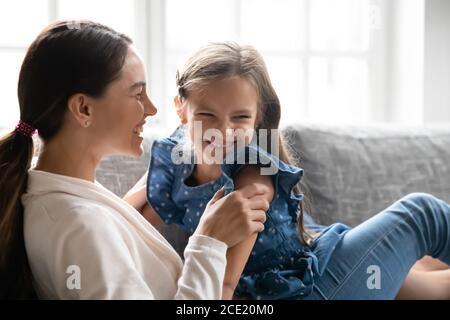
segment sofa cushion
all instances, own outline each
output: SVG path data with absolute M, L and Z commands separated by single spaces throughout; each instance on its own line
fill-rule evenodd
M 311 203 L 310 212 L 313 218 L 324 224 L 340 221 L 355 226 L 387 207 L 394 201 L 411 192 L 425 192 L 430 193 L 450 203 L 450 126 L 436 126 L 425 128 L 397 128 L 391 125 L 380 125 L 360 127 L 345 127 L 310 125 L 289 126 L 285 131 L 285 135 L 305 171 L 303 183 L 308 187 L 304 191 Z

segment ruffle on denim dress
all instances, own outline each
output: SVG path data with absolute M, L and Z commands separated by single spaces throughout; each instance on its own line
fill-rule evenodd
M 170 137 L 156 140 L 153 144 L 147 184 L 147 196 L 150 204 L 166 223 L 175 223 L 189 233 L 194 232 L 207 203 L 218 189 L 225 185 L 225 194 L 234 190 L 233 178 L 247 164 L 257 164 L 262 167 L 276 169 L 272 176 L 274 184 L 274 198 L 268 211 L 264 231 L 259 233 L 236 290 L 236 294 L 252 299 L 301 299 L 310 294 L 313 289 L 315 279 L 320 276 L 325 268 L 332 253 L 342 237 L 350 228 L 340 223 L 326 227 L 314 225 L 322 231 L 310 247 L 303 245 L 297 235 L 297 218 L 299 205 L 304 195 L 293 192 L 293 188 L 303 176 L 303 169 L 282 162 L 278 158 L 255 145 L 249 145 L 236 153 L 233 161 L 228 161 L 221 165 L 222 175 L 217 179 L 208 183 L 193 187 L 186 185 L 185 181 L 192 173 L 194 169 L 193 162 L 177 164 L 172 155 L 182 152 L 180 146 L 185 141 L 182 131 L 179 127 Z M 313 226 L 314 221 L 306 215 L 307 223 Z

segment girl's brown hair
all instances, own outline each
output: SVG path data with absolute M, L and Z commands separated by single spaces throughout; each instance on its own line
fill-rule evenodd
M 20 120 L 37 129 L 44 143 L 52 139 L 59 131 L 63 123 L 69 97 L 77 93 L 82 93 L 95 97 L 101 96 L 111 82 L 119 78 L 131 40 L 127 37 L 103 25 L 88 21 L 59 21 L 50 25 L 40 33 L 28 49 L 20 71 L 18 86 L 18 97 L 20 109 Z M 30 168 L 33 154 L 33 139 L 14 130 L 0 139 L 0 299 L 24 299 L 36 297 L 32 284 L 32 277 L 26 253 L 23 230 L 23 207 L 20 199 L 27 186 L 27 172 Z
M 250 46 L 242 46 L 233 42 L 226 42 L 224 43 L 212 43 L 202 48 L 189 58 L 181 72 L 177 72 L 176 82 L 179 96 L 183 99 L 187 99 L 191 92 L 207 85 L 213 81 L 230 77 L 237 76 L 247 79 L 255 88 L 259 96 L 258 107 L 257 125 L 255 129 L 267 129 L 268 133 L 268 141 L 270 141 L 270 135 L 271 129 L 278 129 L 281 113 L 281 107 L 279 99 L 272 85 L 264 60 L 257 50 Z M 305 230 L 303 221 L 304 209 L 303 201 L 299 204 L 298 221 L 299 236 L 303 243 L 308 245 L 313 237 Z M 287 148 L 283 137 L 279 134 L 279 150 L 278 154 L 281 161 L 290 164 L 294 164 L 293 158 Z M 294 187 L 294 192 L 301 193 L 302 188 L 299 184 Z

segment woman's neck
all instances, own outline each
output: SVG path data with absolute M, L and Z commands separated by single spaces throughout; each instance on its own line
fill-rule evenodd
M 87 149 L 75 143 L 70 143 L 68 142 L 62 143 L 56 140 L 44 144 L 42 152 L 39 156 L 37 164 L 34 169 L 67 176 L 78 178 L 94 182 L 95 180 L 95 171 L 101 157 L 93 157 Z M 83 153 L 79 151 L 83 149 Z

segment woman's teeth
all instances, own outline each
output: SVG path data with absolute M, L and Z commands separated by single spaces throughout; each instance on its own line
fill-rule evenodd
M 141 135 L 143 131 L 143 127 L 138 127 L 136 128 L 135 128 L 133 132 L 134 132 L 134 134 L 141 136 Z

